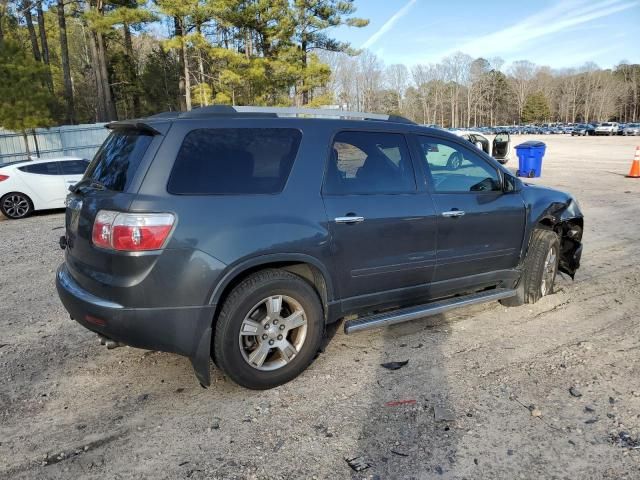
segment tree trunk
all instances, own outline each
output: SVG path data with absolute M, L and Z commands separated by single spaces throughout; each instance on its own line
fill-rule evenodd
M 307 61 L 308 63 L 307 54 L 307 44 L 306 40 L 303 40 L 301 45 L 302 51 L 303 76 L 302 85 L 302 94 L 301 101 L 302 105 L 307 105 L 309 102 L 309 93 L 306 88 L 305 82 L 304 82 L 307 69 Z
M 27 26 L 32 47 L 34 57 L 36 61 L 41 62 L 41 56 L 39 47 L 37 37 L 34 26 L 31 11 L 31 3 L 27 0 L 23 0 L 22 4 L 22 8 L 24 13 Z
M 50 62 L 49 57 L 49 52 L 44 19 L 44 15 L 42 7 L 42 0 L 36 1 L 37 21 L 39 29 L 40 42 L 42 51 L 42 58 L 45 64 L 49 65 Z
M 24 142 L 25 146 L 26 156 L 27 154 L 27 160 L 30 160 L 31 153 L 30 150 L 28 136 L 26 129 L 22 131 L 23 135 Z
M 103 83 L 103 89 L 106 118 L 107 121 L 112 121 L 117 119 L 117 114 L 111 91 L 108 75 L 104 37 L 100 32 L 96 34 L 97 43 L 96 43 L 98 58 L 98 66 L 101 71 L 101 75 Z
M 191 98 L 190 85 L 189 70 L 186 45 L 184 41 L 184 31 L 182 23 L 182 19 L 174 16 L 175 36 L 181 37 L 181 47 L 179 51 L 179 66 L 182 74 L 179 80 L 179 103 L 181 111 L 187 111 L 191 110 Z
M 69 55 L 67 34 L 65 13 L 64 10 L 64 0 L 57 0 L 58 14 L 58 22 L 60 33 L 61 59 L 64 83 L 64 95 L 66 107 L 66 116 L 65 120 L 67 124 L 75 124 L 75 118 L 72 80 L 71 77 Z
M 49 51 L 46 33 L 45 22 L 44 15 L 42 7 L 42 1 L 38 0 L 36 3 L 37 19 L 40 41 L 42 52 L 42 57 L 43 61 L 47 67 L 46 81 L 50 92 L 53 92 L 53 82 L 50 65 Z
M 141 113 L 141 104 L 138 86 L 138 79 L 131 36 L 130 27 L 126 22 L 123 25 L 125 49 L 126 53 L 129 72 L 128 75 L 131 86 L 132 103 L 131 107 L 133 116 L 137 118 Z
M 97 101 L 96 110 L 96 122 L 102 122 L 107 121 L 108 117 L 106 111 L 104 88 L 104 82 L 102 78 L 102 70 L 98 67 L 99 63 L 99 59 L 97 45 L 97 33 L 90 31 L 89 36 L 89 43 L 91 56 L 93 67 L 91 70 L 95 76 L 96 94 Z

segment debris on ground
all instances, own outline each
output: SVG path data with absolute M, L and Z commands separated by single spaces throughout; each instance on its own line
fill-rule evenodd
M 381 364 L 381 366 L 387 369 L 392 370 L 397 370 L 405 366 L 409 363 L 409 359 L 404 361 L 396 361 L 384 363 Z
M 533 405 L 532 404 L 529 408 L 532 417 L 541 417 L 542 415 L 542 413 L 540 409 Z
M 372 466 L 363 458 L 365 457 L 360 457 L 345 458 L 346 462 L 347 462 L 351 469 L 357 472 L 360 472 L 367 469 Z
M 393 454 L 404 457 L 408 457 L 409 455 L 396 449 L 392 449 L 390 450 Z
M 405 400 L 393 401 L 387 402 L 386 401 L 385 406 L 390 407 L 392 407 L 404 405 L 415 405 L 417 400 L 413 399 L 407 399 Z
M 454 413 L 449 409 L 439 406 L 434 406 L 434 418 L 436 422 L 454 421 L 456 417 Z
M 640 449 L 640 437 L 633 438 L 628 432 L 622 431 L 618 435 L 612 434 L 610 437 L 611 441 L 616 445 L 623 448 L 636 449 Z
M 571 388 L 570 386 L 569 392 L 571 395 L 572 396 L 578 398 L 582 396 L 582 394 L 578 389 L 577 387 L 573 386 Z

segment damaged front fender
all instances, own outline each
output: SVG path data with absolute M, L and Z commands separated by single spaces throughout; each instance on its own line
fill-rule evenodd
M 549 188 L 524 184 L 521 192 L 527 209 L 527 227 L 524 245 L 528 248 L 530 239 L 534 229 L 540 226 L 554 230 L 559 236 L 561 246 L 560 251 L 559 270 L 567 274 L 573 279 L 579 267 L 582 253 L 582 239 L 584 224 L 584 217 L 577 202 L 570 194 Z M 521 258 L 525 258 L 527 252 L 523 249 Z

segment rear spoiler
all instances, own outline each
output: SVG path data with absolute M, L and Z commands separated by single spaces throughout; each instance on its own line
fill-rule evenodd
M 105 125 L 105 128 L 112 130 L 135 130 L 143 132 L 152 135 L 161 135 L 161 132 L 160 132 L 148 124 L 143 122 L 137 121 L 114 121 L 116 122 L 111 122 Z

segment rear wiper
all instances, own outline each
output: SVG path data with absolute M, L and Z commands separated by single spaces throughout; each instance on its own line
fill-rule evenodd
M 87 188 L 98 190 L 106 190 L 105 185 L 100 182 L 90 178 L 86 178 L 81 180 L 77 183 L 69 187 L 69 191 L 73 193 L 83 192 Z

